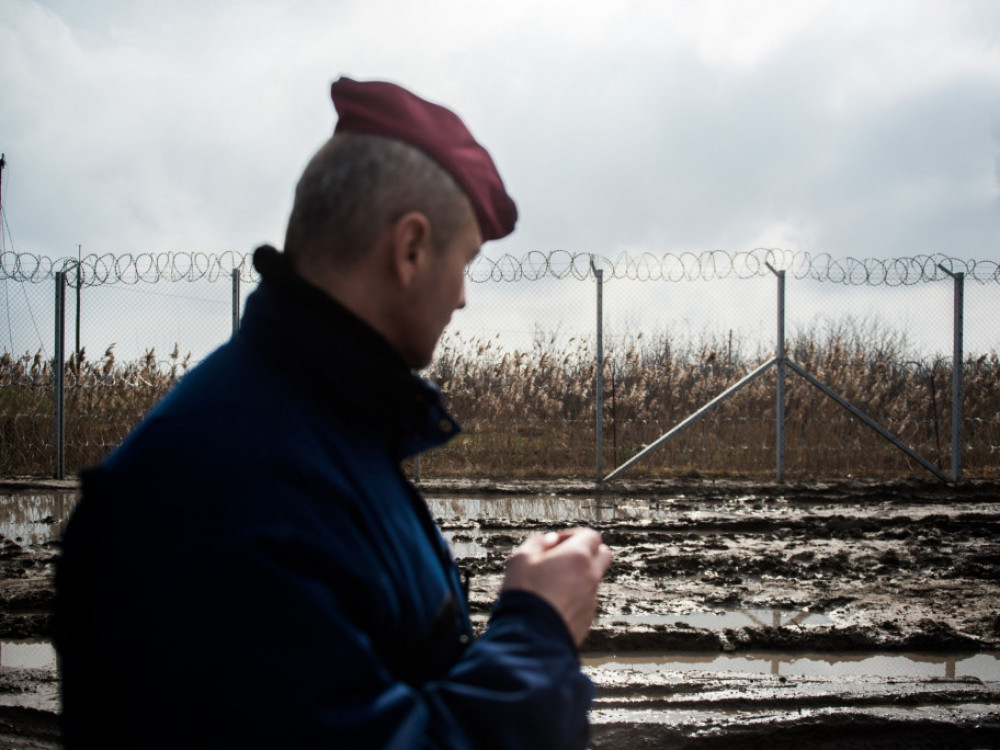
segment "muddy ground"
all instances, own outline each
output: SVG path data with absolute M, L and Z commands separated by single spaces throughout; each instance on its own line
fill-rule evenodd
M 582 482 L 423 482 L 424 492 L 463 566 L 472 572 L 471 607 L 484 620 L 499 586 L 503 563 L 512 546 L 528 533 L 582 523 L 598 527 L 615 554 L 603 591 L 599 620 L 583 648 L 585 668 L 599 686 L 593 713 L 594 748 L 823 748 L 1000 747 L 1000 483 L 967 482 L 956 486 L 924 482 L 853 482 L 764 484 L 733 481 L 686 480 L 595 484 Z M 0 642 L 47 638 L 50 632 L 51 573 L 65 502 L 32 523 L 52 525 L 52 538 L 37 543 L 9 538 L 0 540 Z M 0 748 L 56 748 L 58 741 L 55 669 L 0 668 Z M 67 487 L 28 488 L 8 482 L 0 491 L 10 507 L 16 493 L 66 493 Z

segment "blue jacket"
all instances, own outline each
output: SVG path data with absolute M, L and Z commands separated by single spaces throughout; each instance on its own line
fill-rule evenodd
M 587 713 L 593 693 L 564 622 L 545 601 L 524 591 L 501 594 L 484 634 L 474 640 L 458 569 L 422 498 L 400 470 L 401 459 L 448 440 L 458 430 L 434 387 L 412 374 L 386 342 L 337 303 L 291 274 L 276 251 L 265 247 L 254 257 L 264 280 L 248 300 L 240 332 L 192 371 L 103 464 L 83 476 L 83 497 L 68 526 L 57 576 L 57 638 L 62 670 L 65 736 L 67 748 L 508 748 L 550 750 L 584 747 L 588 737 Z

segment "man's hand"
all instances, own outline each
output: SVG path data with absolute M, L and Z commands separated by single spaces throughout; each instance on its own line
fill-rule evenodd
M 562 616 L 577 646 L 581 645 L 589 630 L 597 608 L 597 588 L 610 563 L 611 553 L 597 532 L 587 527 L 563 531 L 533 535 L 515 549 L 507 564 L 503 590 L 523 590 L 537 594 L 550 603 Z

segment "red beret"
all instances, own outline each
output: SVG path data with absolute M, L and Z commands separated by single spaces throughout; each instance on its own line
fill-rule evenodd
M 403 141 L 421 150 L 444 168 L 464 190 L 474 209 L 484 241 L 504 237 L 513 231 L 517 217 L 516 205 L 506 191 L 497 169 L 489 154 L 475 139 L 457 115 L 442 106 L 426 101 L 397 85 L 380 81 L 360 82 L 344 77 L 332 83 L 331 94 L 339 118 L 334 133 L 351 132 L 385 136 Z

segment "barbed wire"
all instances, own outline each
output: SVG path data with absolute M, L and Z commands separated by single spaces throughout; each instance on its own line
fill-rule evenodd
M 883 286 L 905 286 L 951 278 L 947 272 L 964 273 L 966 278 L 983 284 L 1000 282 L 1000 264 L 994 261 L 963 260 L 940 254 L 888 259 L 844 257 L 836 258 L 828 254 L 814 256 L 804 251 L 759 248 L 751 251 L 728 252 L 719 250 L 702 252 L 621 254 L 613 259 L 596 254 L 558 250 L 549 252 L 533 251 L 518 259 L 508 254 L 495 259 L 480 255 L 469 265 L 468 276 L 472 282 L 539 280 L 547 277 L 584 279 L 593 277 L 595 269 L 602 271 L 604 280 L 617 279 L 672 282 L 767 277 L 773 270 L 784 271 L 793 278 L 852 285 Z
M 84 287 L 118 284 L 156 283 L 162 281 L 214 281 L 231 278 L 234 271 L 238 271 L 241 281 L 255 281 L 259 278 L 252 267 L 251 255 L 232 251 L 227 251 L 219 254 L 196 252 L 170 252 L 115 255 L 111 253 L 101 255 L 91 254 L 79 260 L 72 258 L 51 258 L 34 254 L 5 252 L 0 255 L 0 280 L 8 279 L 19 282 L 38 283 L 53 279 L 56 272 L 64 272 L 71 287 L 77 287 L 77 269 L 79 268 L 80 285 Z
M 885 259 L 844 257 L 772 248 L 761 248 L 732 252 L 722 250 L 655 254 L 622 252 L 613 259 L 599 254 L 561 250 L 528 252 L 520 258 L 507 254 L 494 258 L 480 254 L 467 268 L 467 277 L 473 283 L 535 281 L 547 278 L 582 280 L 595 277 L 595 271 L 602 270 L 604 280 L 660 281 L 671 282 L 767 277 L 774 271 L 785 271 L 790 277 L 851 286 L 906 286 L 949 279 L 949 273 L 963 273 L 967 279 L 983 284 L 1000 283 L 1000 262 L 985 260 L 965 260 L 940 254 Z M 229 279 L 236 271 L 241 281 L 258 282 L 250 254 L 227 251 L 219 254 L 192 252 L 88 255 L 80 260 L 11 252 L 0 253 L 0 280 L 37 283 L 52 279 L 58 270 L 66 273 L 69 286 L 76 287 L 78 266 L 80 286 L 87 286 Z

